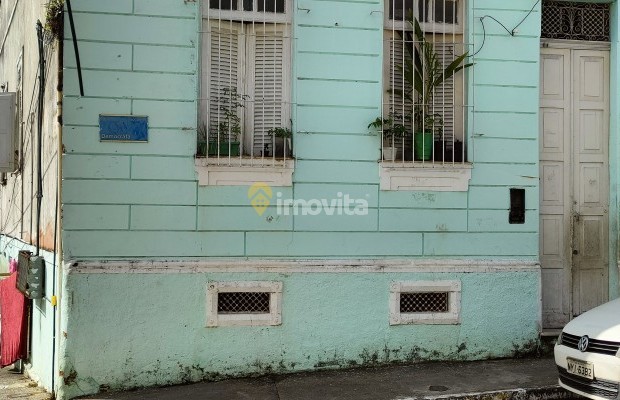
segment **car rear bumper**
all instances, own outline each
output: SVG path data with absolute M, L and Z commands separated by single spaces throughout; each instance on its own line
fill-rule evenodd
M 554 350 L 555 362 L 558 367 L 560 376 L 559 381 L 560 385 L 566 389 L 589 398 L 600 400 L 620 399 L 620 358 L 615 356 L 584 352 L 561 345 L 556 345 Z M 594 372 L 594 381 L 567 373 L 567 357 L 579 360 L 592 363 Z

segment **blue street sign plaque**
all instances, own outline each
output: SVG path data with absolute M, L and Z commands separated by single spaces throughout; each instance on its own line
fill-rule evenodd
M 120 115 L 99 115 L 100 141 L 142 142 L 148 142 L 148 117 L 144 116 Z

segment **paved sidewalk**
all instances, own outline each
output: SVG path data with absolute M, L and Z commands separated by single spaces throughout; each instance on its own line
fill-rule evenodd
M 448 399 L 452 398 L 473 399 L 548 399 L 571 398 L 569 394 L 557 387 L 557 370 L 551 358 L 453 363 L 427 363 L 408 366 L 393 366 L 342 371 L 328 371 L 277 376 L 254 379 L 242 379 L 142 390 L 130 392 L 102 394 L 85 398 L 94 399 L 136 400 L 140 399 L 157 400 L 200 399 L 235 400 L 240 399 L 265 400 L 384 400 L 427 399 Z
M 23 400 L 48 400 L 52 398 L 51 394 L 47 393 L 34 382 L 30 380 L 22 374 L 16 374 L 9 372 L 10 367 L 0 369 L 0 400 L 18 399 Z

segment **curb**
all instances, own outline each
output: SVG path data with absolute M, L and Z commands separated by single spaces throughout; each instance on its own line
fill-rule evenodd
M 450 399 L 473 400 L 546 400 L 567 399 L 574 398 L 574 394 L 569 392 L 557 385 L 543 387 L 524 389 L 520 388 L 516 389 L 493 391 L 467 393 L 451 394 L 432 396 L 410 397 L 397 400 L 441 400 Z

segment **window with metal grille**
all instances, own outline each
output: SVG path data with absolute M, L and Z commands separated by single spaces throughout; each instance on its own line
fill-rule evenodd
M 541 35 L 543 38 L 587 41 L 610 41 L 610 4 L 606 3 L 592 3 L 557 1 L 543 1 L 542 11 Z
M 420 292 L 416 293 L 400 293 L 400 313 L 420 313 L 437 312 L 444 313 L 449 311 L 449 292 Z
M 267 281 L 232 281 L 228 282 L 210 282 L 207 287 L 207 327 L 228 326 L 272 326 L 281 324 L 282 283 Z
M 472 65 L 466 54 L 471 48 L 464 40 L 464 0 L 386 0 L 384 71 L 385 86 L 382 115 L 371 125 L 382 132 L 382 160 L 415 166 L 414 161 L 424 163 L 462 163 L 466 162 L 465 131 L 467 109 L 464 71 Z M 416 28 L 417 24 L 420 28 L 419 34 Z
M 203 23 L 201 105 L 200 120 L 198 126 L 198 156 L 206 158 L 218 165 L 242 165 L 285 164 L 286 158 L 292 156 L 290 139 L 292 134 L 290 103 L 291 47 L 291 30 L 292 0 L 204 0 Z
M 232 314 L 237 313 L 270 313 L 270 293 L 264 292 L 230 292 L 228 293 L 218 293 L 218 313 L 228 313 Z
M 390 325 L 413 324 L 460 324 L 461 281 L 441 281 L 421 281 L 395 282 L 391 285 L 390 294 Z

